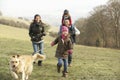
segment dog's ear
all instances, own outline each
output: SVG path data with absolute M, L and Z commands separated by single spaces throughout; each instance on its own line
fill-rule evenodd
M 17 55 L 17 58 L 21 57 L 19 56 L 21 55 Z
M 14 58 L 15 58 L 15 56 L 11 56 Z

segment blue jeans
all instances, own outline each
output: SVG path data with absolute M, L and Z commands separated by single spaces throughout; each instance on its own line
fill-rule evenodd
M 67 72 L 67 59 L 58 58 L 58 65 L 62 65 L 62 61 L 64 64 L 64 72 Z
M 43 52 L 44 46 L 44 42 L 43 41 L 39 43 L 32 42 L 33 47 L 34 51 L 34 53 L 36 53 L 45 54 Z

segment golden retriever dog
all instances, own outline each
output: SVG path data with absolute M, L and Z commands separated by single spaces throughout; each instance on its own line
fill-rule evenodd
M 22 74 L 21 77 L 22 75 L 22 80 L 28 80 L 29 75 L 32 73 L 33 67 L 33 62 L 38 59 L 40 60 L 44 60 L 45 59 L 45 55 L 44 55 L 37 53 L 33 55 L 16 55 L 12 56 L 9 63 L 10 65 L 10 71 L 12 75 L 16 80 L 21 78 L 18 77 L 19 72 L 20 73 Z

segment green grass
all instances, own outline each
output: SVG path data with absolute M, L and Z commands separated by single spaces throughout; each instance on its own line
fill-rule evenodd
M 45 46 L 44 51 L 47 57 L 46 60 L 43 61 L 43 66 L 40 67 L 35 64 L 34 63 L 34 68 L 32 73 L 30 77 L 29 76 L 29 80 L 120 80 L 120 50 L 110 49 L 101 48 L 91 47 L 76 45 L 75 46 L 73 56 L 73 60 L 72 67 L 70 67 L 68 68 L 69 74 L 68 72 L 68 77 L 66 78 L 61 77 L 62 73 L 57 73 L 56 69 L 57 59 L 54 57 L 55 53 L 56 46 L 52 47 L 50 47 L 50 42 L 55 39 L 48 36 L 46 37 L 45 38 Z M 11 55 L 16 54 L 20 54 L 20 55 L 24 54 L 28 54 L 31 55 L 33 51 L 29 36 L 28 35 L 28 30 L 11 27 L 2 25 L 0 25 L 0 80 L 13 80 L 13 79 L 10 74 L 9 69 L 8 61 Z

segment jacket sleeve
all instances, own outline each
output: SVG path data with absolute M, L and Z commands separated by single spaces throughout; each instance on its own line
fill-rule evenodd
M 45 32 L 45 28 L 46 27 L 42 26 L 42 31 L 41 31 L 43 35 Z
M 33 33 L 32 32 L 32 24 L 30 24 L 29 31 L 29 35 L 31 38 Z
M 69 17 L 70 25 L 72 25 L 72 21 L 71 16 Z
M 75 35 L 75 28 L 72 24 L 71 27 L 69 29 L 70 35 Z
M 42 31 L 42 36 L 45 36 L 46 35 L 45 28 L 45 24 L 43 24 L 42 26 L 42 30 L 41 33 Z
M 63 26 L 64 23 L 64 17 L 62 15 L 62 21 L 61 22 Z
M 71 39 L 69 39 L 68 44 L 68 50 L 73 49 L 73 45 Z
M 59 37 L 58 37 L 53 41 L 54 43 L 55 46 L 58 42 L 59 38 Z
M 78 35 L 80 34 L 80 31 L 75 27 L 77 26 L 74 26 L 75 30 L 75 34 Z

